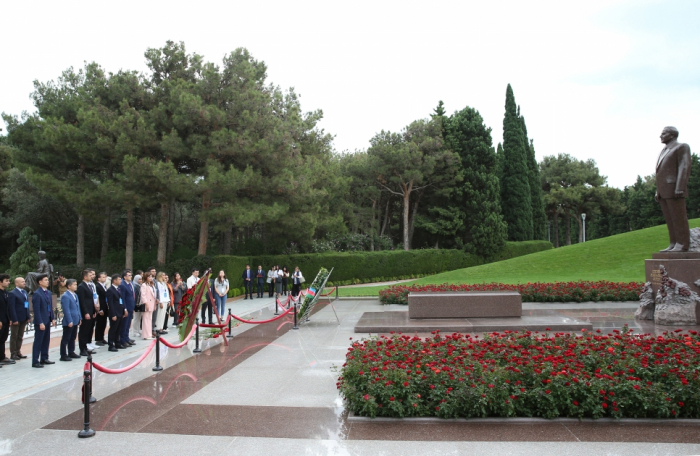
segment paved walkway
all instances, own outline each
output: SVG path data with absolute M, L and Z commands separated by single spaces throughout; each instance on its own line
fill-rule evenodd
M 158 454 L 216 454 L 226 451 L 240 454 L 325 455 L 357 455 L 585 454 L 625 455 L 656 454 L 700 454 L 700 426 L 694 421 L 622 423 L 535 420 L 531 421 L 465 420 L 404 423 L 388 420 L 372 421 L 348 417 L 336 392 L 334 366 L 341 366 L 351 337 L 359 337 L 352 330 L 364 311 L 406 311 L 406 306 L 383 306 L 376 301 L 343 301 L 336 303 L 340 325 L 329 307 L 320 305 L 308 324 L 293 332 L 291 316 L 264 325 L 242 325 L 234 330 L 234 337 L 226 347 L 219 339 L 205 341 L 203 353 L 192 356 L 193 341 L 186 349 L 174 350 L 161 347 L 162 362 L 166 369 L 159 373 L 152 373 L 153 353 L 143 363 L 125 374 L 107 375 L 96 372 L 93 393 L 100 400 L 91 407 L 94 438 L 83 440 L 76 438 L 83 422 L 80 401 L 81 375 L 72 373 L 48 382 L 48 369 L 29 369 L 22 381 L 28 383 L 46 382 L 32 391 L 11 393 L 0 408 L 0 454 L 95 454 L 113 451 Z M 632 317 L 636 304 L 617 304 L 610 306 L 555 305 L 556 310 L 594 323 L 595 327 L 609 330 L 628 324 L 641 332 L 658 332 L 646 325 L 637 325 Z M 272 317 L 275 302 L 239 301 L 233 302 L 234 313 L 257 319 Z M 137 350 L 120 358 L 103 362 L 123 366 L 133 361 L 141 351 Z M 12 377 L 10 368 L 0 370 L 1 392 Z M 548 309 L 526 309 L 527 312 L 552 311 Z

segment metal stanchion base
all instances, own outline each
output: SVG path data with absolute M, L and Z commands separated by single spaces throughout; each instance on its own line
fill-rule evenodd
M 163 369 L 163 367 L 161 366 L 157 366 L 152 368 L 152 371 L 162 371 Z
M 87 430 L 83 430 L 79 432 L 78 437 L 81 438 L 87 438 L 95 436 L 96 432 L 93 429 L 89 428 Z
M 193 353 L 200 353 L 203 351 L 200 349 L 195 349 L 194 348 Z

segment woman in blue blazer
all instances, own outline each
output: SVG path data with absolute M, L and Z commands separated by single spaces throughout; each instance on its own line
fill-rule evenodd
M 76 292 L 77 288 L 77 281 L 74 279 L 68 279 L 66 282 L 67 291 L 61 296 L 61 303 L 64 314 L 63 321 L 63 333 L 60 346 L 61 361 L 72 361 L 73 358 L 81 358 L 75 352 L 75 342 L 78 331 L 78 327 L 81 321 L 81 316 L 80 309 Z

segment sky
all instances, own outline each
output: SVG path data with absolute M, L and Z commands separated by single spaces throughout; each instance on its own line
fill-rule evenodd
M 0 81 L 0 111 L 11 114 L 34 110 L 30 97 L 34 82 L 56 79 L 64 69 L 95 61 L 112 73 L 122 69 L 147 71 L 143 55 L 147 48 L 162 47 L 167 40 L 183 41 L 188 49 L 215 63 L 240 46 L 268 65 L 268 81 L 285 89 L 294 87 L 305 111 L 320 110 L 325 114 L 320 126 L 335 137 L 334 146 L 338 152 L 367 149 L 370 139 L 381 130 L 398 131 L 416 119 L 428 117 L 441 99 L 450 113 L 468 106 L 478 109 L 491 129 L 494 145 L 501 141 L 506 87 L 511 84 L 540 161 L 544 156 L 567 153 L 579 159 L 594 159 L 610 185 L 622 188 L 653 172 L 661 146 L 658 135 L 666 124 L 678 127 L 681 140 L 700 150 L 700 29 L 695 22 L 700 15 L 700 2 L 693 0 L 662 1 L 642 0 L 590 0 L 582 2 L 502 0 L 480 1 L 359 1 L 350 2 L 265 0 L 241 2 L 159 0 L 107 2 L 65 0 L 61 2 L 39 0 L 32 2 L 5 2 L 2 7 L 3 23 Z

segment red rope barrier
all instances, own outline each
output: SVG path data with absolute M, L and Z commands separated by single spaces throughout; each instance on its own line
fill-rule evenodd
M 220 329 L 228 325 L 228 322 L 231 318 L 231 316 L 227 316 L 227 318 L 224 322 L 224 323 L 218 325 L 212 324 L 200 324 L 199 326 L 203 328 L 218 328 Z
M 197 327 L 196 323 L 195 325 L 193 325 L 192 329 L 188 336 L 184 339 L 184 341 L 178 344 L 172 344 L 168 342 L 168 341 L 161 337 L 160 338 L 161 343 L 170 348 L 177 349 L 182 347 L 186 345 L 195 333 L 195 331 Z
M 148 348 L 135 362 L 128 366 L 123 368 L 117 369 L 111 369 L 103 366 L 93 361 L 93 366 L 98 370 L 104 373 L 111 374 L 116 374 L 123 373 L 133 368 L 145 359 L 145 358 L 150 352 L 156 344 L 156 340 L 153 340 Z
M 336 287 L 333 287 L 329 292 L 325 294 L 321 294 L 320 296 L 322 297 L 326 297 L 328 296 L 335 291 Z
M 252 320 L 245 320 L 235 315 L 230 315 L 235 319 L 244 323 L 253 324 L 260 324 L 267 323 L 278 320 L 279 319 L 285 316 L 289 313 L 295 308 L 291 307 L 290 308 L 285 311 L 285 312 L 274 318 L 267 320 L 258 321 Z

